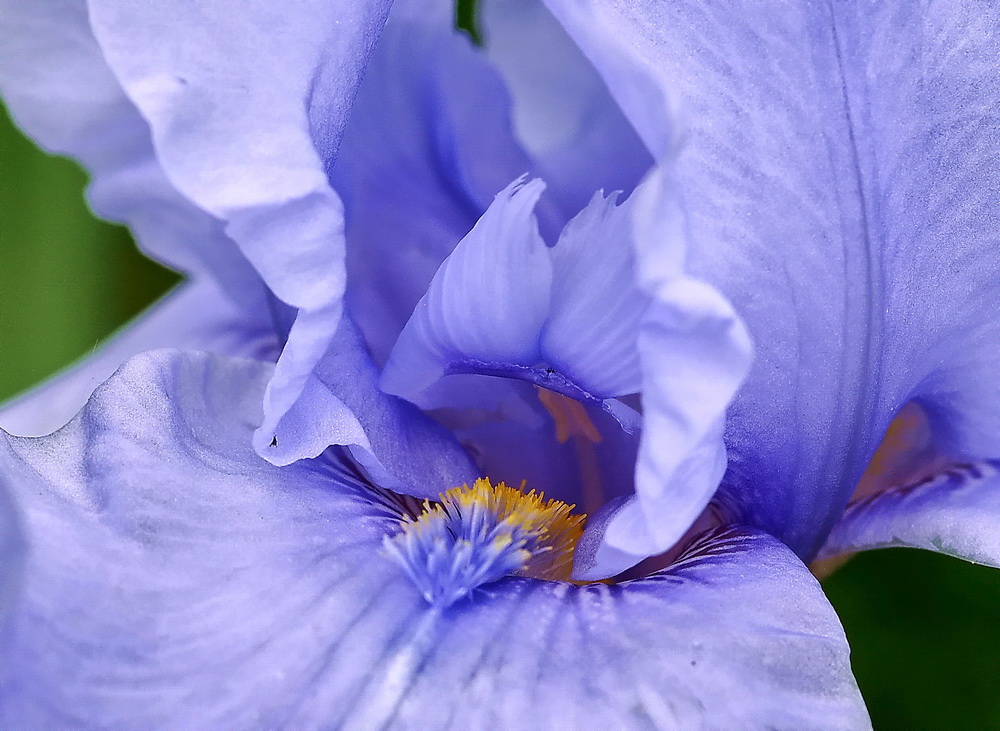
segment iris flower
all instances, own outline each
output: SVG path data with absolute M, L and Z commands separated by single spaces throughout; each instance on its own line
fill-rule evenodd
M 1000 362 L 1000 179 L 999 10 L 981 2 L 792 3 L 487 1 L 481 49 L 453 29 L 450 3 L 428 0 L 250 3 L 227 0 L 3 0 L 0 4 L 0 87 L 15 118 L 44 148 L 79 159 L 93 175 L 88 198 L 97 214 L 129 225 L 145 252 L 186 273 L 189 281 L 89 360 L 6 408 L 1 446 L 0 717 L 3 727 L 584 728 L 860 728 L 868 724 L 841 627 L 807 563 L 890 544 L 926 548 L 993 565 L 1000 563 Z

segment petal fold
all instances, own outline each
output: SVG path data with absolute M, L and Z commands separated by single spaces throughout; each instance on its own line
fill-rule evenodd
M 170 181 L 189 199 L 225 224 L 225 229 L 279 300 L 299 311 L 268 394 L 266 416 L 276 421 L 300 398 L 315 367 L 340 324 L 345 283 L 343 206 L 327 179 L 326 167 L 334 159 L 366 61 L 387 15 L 390 2 L 331 4 L 307 0 L 248 8 L 240 3 L 153 2 L 140 5 L 112 0 L 90 0 L 93 31 L 114 74 L 149 124 L 157 155 Z
M 552 264 L 532 212 L 545 186 L 540 180 L 517 180 L 500 193 L 481 219 L 438 270 L 396 344 L 382 375 L 382 389 L 424 406 L 423 393 L 458 363 L 475 361 L 486 364 L 533 366 L 540 360 L 539 333 L 549 311 Z
M 210 276 L 220 282 L 229 298 L 250 310 L 262 307 L 263 291 L 251 266 L 223 230 L 222 222 L 184 198 L 167 178 L 153 148 L 150 128 L 113 74 L 92 32 L 86 0 L 57 0 L 42 4 L 4 0 L 0 5 L 0 86 L 5 102 L 18 124 L 46 150 L 75 158 L 92 174 L 87 196 L 97 215 L 130 226 L 138 243 L 149 255 L 180 271 L 202 277 Z

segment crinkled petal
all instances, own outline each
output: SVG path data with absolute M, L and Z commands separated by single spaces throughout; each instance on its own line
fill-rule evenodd
M 626 204 L 631 214 L 631 242 L 634 248 L 636 285 L 648 303 L 638 323 L 637 339 L 642 378 L 643 431 L 635 471 L 635 498 L 607 506 L 587 530 L 583 543 L 591 549 L 578 553 L 573 572 L 577 578 L 595 579 L 616 574 L 646 557 L 669 549 L 683 536 L 712 498 L 726 469 L 727 455 L 723 437 L 726 410 L 750 368 L 754 351 L 745 327 L 726 299 L 714 287 L 685 275 L 683 268 L 687 238 L 675 184 L 666 168 L 656 168 Z
M 542 348 L 546 362 L 595 396 L 608 397 L 637 393 L 642 389 L 638 347 L 639 322 L 649 305 L 649 299 L 637 286 L 632 243 L 632 202 L 616 205 L 617 194 L 606 198 L 599 192 L 581 213 L 568 223 L 557 244 L 551 251 L 553 262 L 551 309 L 542 337 Z
M 871 549 L 903 546 L 933 550 L 978 563 L 1000 567 L 1000 463 L 990 461 L 956 465 L 917 482 L 888 489 L 849 505 L 840 521 L 835 525 L 819 555 L 820 559 Z
M 928 411 L 943 443 L 956 454 L 990 457 L 999 451 L 1000 381 L 996 380 L 1000 274 L 996 220 L 1000 209 L 1000 116 L 995 112 L 1000 86 L 994 67 L 1000 38 L 1000 9 L 984 3 L 786 4 L 763 13 L 752 3 L 576 3 L 548 0 L 548 5 L 590 57 L 651 149 L 656 151 L 664 135 L 687 131 L 675 164 L 691 237 L 692 272 L 719 286 L 745 319 L 757 346 L 756 366 L 730 413 L 727 439 L 730 449 L 729 498 L 745 519 L 774 533 L 802 556 L 812 555 L 838 516 L 892 418 L 902 405 L 916 397 Z
M 498 75 L 464 35 L 453 28 L 452 8 L 447 2 L 444 15 L 416 0 L 397 1 L 365 72 L 331 177 L 335 188 L 345 198 L 348 284 L 347 302 L 355 314 L 378 363 L 384 363 L 396 339 L 442 261 L 482 215 L 498 192 L 530 168 L 530 161 L 515 141 L 509 118 L 509 97 Z
M 470 361 L 531 366 L 540 359 L 539 334 L 549 308 L 552 265 L 532 210 L 545 187 L 541 181 L 519 179 L 502 191 L 476 225 L 441 266 L 396 343 L 382 376 L 382 389 L 424 406 L 424 392 L 447 373 L 452 365 Z
M 499 70 L 510 89 L 514 102 L 514 118 L 519 139 L 534 158 L 534 171 L 549 184 L 548 194 L 558 201 L 567 218 L 582 210 L 597 190 L 631 192 L 652 165 L 652 158 L 594 68 L 542 3 L 534 0 L 491 0 L 481 3 L 480 15 L 486 54 Z
M 130 225 L 140 246 L 150 255 L 180 271 L 217 279 L 230 297 L 250 310 L 261 306 L 263 293 L 254 271 L 223 230 L 221 222 L 183 198 L 165 177 L 153 150 L 149 127 L 111 72 L 92 33 L 85 0 L 55 0 L 41 4 L 4 0 L 0 5 L 0 85 L 5 103 L 20 126 L 47 150 L 78 159 L 93 176 L 87 195 L 97 215 Z
M 256 317 L 233 305 L 209 280 L 182 284 L 114 336 L 98 350 L 41 385 L 6 403 L 0 410 L 0 427 L 11 433 L 24 436 L 38 436 L 48 434 L 63 426 L 83 407 L 95 389 L 129 358 L 142 351 L 168 347 L 177 347 L 268 360 L 275 358 L 280 346 L 268 312 L 258 313 Z
M 248 447 L 269 368 L 260 363 L 162 352 L 136 357 L 98 391 L 82 415 L 62 431 L 40 439 L 5 438 L 0 447 L 3 477 L 22 503 L 31 546 L 25 584 L 1 641 L 0 718 L 7 727 L 95 726 L 108 727 L 378 727 L 411 728 L 664 726 L 854 728 L 868 724 L 861 698 L 850 674 L 846 642 L 834 613 L 806 568 L 779 542 L 761 533 L 733 531 L 713 536 L 670 570 L 621 586 L 580 586 L 514 578 L 484 587 L 474 598 L 442 612 L 431 610 L 402 570 L 379 552 L 380 540 L 398 524 L 390 505 L 337 462 L 307 461 L 276 469 Z
M 328 183 L 325 168 L 335 155 L 365 63 L 388 12 L 389 1 L 333 4 L 307 0 L 272 5 L 219 2 L 208 5 L 189 1 L 157 0 L 140 4 L 110 0 L 90 0 L 92 26 L 113 72 L 150 125 L 156 153 L 169 179 L 189 199 L 225 223 L 225 229 L 279 300 L 299 311 L 268 394 L 265 415 L 273 422 L 297 401 L 340 323 L 345 282 L 342 202 Z

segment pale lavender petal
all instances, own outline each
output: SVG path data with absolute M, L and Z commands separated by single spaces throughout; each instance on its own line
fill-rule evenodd
M 149 123 L 157 155 L 168 177 L 186 197 L 225 223 L 225 229 L 276 296 L 299 312 L 266 398 L 265 422 L 257 443 L 296 402 L 340 323 L 345 282 L 343 208 L 324 171 L 335 155 L 365 63 L 388 12 L 389 2 L 329 4 L 312 0 L 248 7 L 241 3 L 224 2 L 209 4 L 160 0 L 139 4 L 109 0 L 90 0 L 91 22 L 111 69 Z M 343 404 L 327 403 L 339 414 Z
M 384 363 L 396 339 L 442 261 L 482 215 L 499 191 L 530 168 L 530 161 L 515 141 L 509 118 L 509 98 L 501 80 L 482 54 L 476 51 L 465 34 L 454 30 L 451 5 L 443 15 L 423 2 L 406 1 L 396 2 L 362 81 L 331 177 L 335 188 L 344 197 L 347 235 L 348 305 L 356 314 L 377 363 Z
M 649 297 L 638 288 L 632 242 L 632 201 L 617 205 L 617 193 L 606 198 L 599 192 L 581 213 L 569 222 L 552 251 L 553 276 L 550 314 L 542 335 L 542 349 L 547 362 L 593 395 L 602 398 L 638 393 L 642 388 L 638 346 L 639 323 L 649 306 Z
M 177 347 L 268 360 L 276 359 L 280 346 L 269 312 L 260 312 L 255 316 L 233 305 L 209 280 L 183 284 L 129 324 L 93 353 L 42 384 L 0 406 L 0 427 L 13 434 L 24 436 L 38 436 L 48 434 L 63 426 L 82 408 L 96 388 L 130 357 L 142 351 L 168 347 Z
M 901 546 L 927 549 L 1000 568 L 1000 475 L 998 463 L 991 461 L 954 465 L 939 473 L 914 483 L 887 489 L 850 505 L 830 534 L 818 557 L 822 559 L 864 550 Z
M 255 448 L 275 465 L 287 465 L 297 460 L 319 456 L 330 445 L 344 445 L 376 484 L 402 493 L 433 499 L 447 489 L 473 481 L 480 475 L 472 461 L 450 432 L 431 420 L 410 403 L 382 392 L 378 386 L 379 373 L 352 321 L 345 318 L 317 367 L 310 373 L 301 397 L 271 430 L 267 421 L 254 435 Z
M 533 212 L 545 185 L 539 180 L 517 180 L 500 193 L 492 205 L 436 273 L 430 285 L 396 343 L 382 376 L 382 389 L 426 406 L 426 390 L 446 374 L 452 365 L 466 361 L 533 366 L 540 358 L 538 338 L 548 312 L 552 265 Z
M 64 430 L 42 439 L 4 438 L 0 444 L 2 475 L 23 505 L 30 549 L 25 583 L 0 641 L 0 718 L 6 727 L 96 726 L 105 727 L 376 727 L 661 726 L 858 728 L 868 722 L 851 675 L 843 632 L 813 577 L 788 549 L 764 534 L 734 531 L 712 535 L 666 572 L 621 586 L 580 586 L 524 579 L 503 579 L 443 613 L 430 607 L 400 568 L 378 550 L 384 536 L 399 526 L 392 502 L 335 461 L 305 461 L 276 469 L 248 448 L 269 368 L 255 362 L 162 352 L 134 358 L 95 395 L 87 409 Z
M 1000 381 L 996 380 L 1000 289 L 997 213 L 1000 208 L 1000 119 L 995 111 L 1000 88 L 994 65 L 1000 43 L 1000 10 L 987 3 L 785 4 L 761 13 L 754 3 L 691 2 L 577 3 L 550 0 L 546 2 L 590 57 L 652 150 L 665 135 L 683 138 L 675 163 L 690 235 L 692 269 L 730 297 L 758 345 L 754 370 L 730 413 L 728 499 L 745 520 L 770 530 L 803 556 L 811 556 L 838 517 L 891 419 L 908 400 L 919 399 L 953 456 L 991 457 L 1000 452 Z
M 0 478 L 0 633 L 9 610 L 15 601 L 22 584 L 22 574 L 26 545 L 22 536 L 19 514 L 5 487 Z
M 728 458 L 722 436 L 727 408 L 750 368 L 753 349 L 745 327 L 726 299 L 714 287 L 686 275 L 683 269 L 687 238 L 675 182 L 664 167 L 655 169 L 626 204 L 631 214 L 631 243 L 634 248 L 636 284 L 649 302 L 638 324 L 638 347 L 642 378 L 643 431 L 635 471 L 635 499 L 623 502 L 587 528 L 586 541 L 594 550 L 577 556 L 573 574 L 579 578 L 595 579 L 616 574 L 648 556 L 665 551 L 678 542 L 711 500 L 725 471 Z
M 652 165 L 652 158 L 591 64 L 541 2 L 534 0 L 489 0 L 480 4 L 480 21 L 483 29 L 485 53 L 496 66 L 510 89 L 514 102 L 513 109 L 518 137 L 534 160 L 533 171 L 547 182 L 550 196 L 557 200 L 567 218 L 581 211 L 597 190 L 631 192 Z

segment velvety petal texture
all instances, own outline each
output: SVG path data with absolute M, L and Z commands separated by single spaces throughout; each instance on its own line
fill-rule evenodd
M 902 546 L 933 550 L 978 563 L 1000 567 L 1000 474 L 997 461 L 955 465 L 917 482 L 888 489 L 851 504 L 839 522 L 835 525 L 819 555 L 821 559 L 871 549 Z
M 281 348 L 268 311 L 253 314 L 233 305 L 209 278 L 198 282 L 182 284 L 142 314 L 137 321 L 127 325 L 100 348 L 41 385 L 5 403 L 0 410 L 0 428 L 20 436 L 39 436 L 49 434 L 67 423 L 86 403 L 95 389 L 133 355 L 147 350 L 174 347 L 273 361 Z
M 1000 381 L 996 380 L 1000 270 L 996 221 L 1000 207 L 1000 122 L 995 61 L 1000 41 L 1000 9 L 976 2 L 785 4 L 762 13 L 754 3 L 690 2 L 546 2 L 594 63 L 649 147 L 662 159 L 664 134 L 682 140 L 675 167 L 691 242 L 691 271 L 719 287 L 746 320 L 757 347 L 755 367 L 729 415 L 727 441 L 731 457 L 725 497 L 734 513 L 773 532 L 801 555 L 810 557 L 839 515 L 893 416 L 906 402 L 917 398 L 928 412 L 942 446 L 958 457 L 991 457 L 999 454 Z
M 0 720 L 8 727 L 221 725 L 241 727 L 452 728 L 489 727 L 742 727 L 859 728 L 868 722 L 851 675 L 843 633 L 814 579 L 789 550 L 763 533 L 735 530 L 712 535 L 665 572 L 629 584 L 580 586 L 523 579 L 505 579 L 444 611 L 431 609 L 399 567 L 379 552 L 380 541 L 397 526 L 399 505 L 364 482 L 339 453 L 278 469 L 259 458 L 248 446 L 270 368 L 255 362 L 163 352 L 136 357 L 96 393 L 86 410 L 58 434 L 39 439 L 4 438 L 0 450 L 5 480 L 23 506 L 30 547 L 26 580 L 1 639 Z
M 325 174 L 326 160 L 334 158 L 364 66 L 388 12 L 390 2 L 332 4 L 306 0 L 276 4 L 170 2 L 134 3 L 112 0 L 93 0 L 90 4 L 92 26 L 111 69 L 150 125 L 157 155 L 168 177 L 187 198 L 225 223 L 225 229 L 279 300 L 299 311 L 264 401 L 264 419 L 254 439 L 261 455 L 275 438 L 292 442 L 295 433 L 285 433 L 282 418 L 302 398 L 312 373 L 340 324 L 345 283 L 343 209 Z M 341 418 L 344 405 L 328 400 L 332 418 Z

